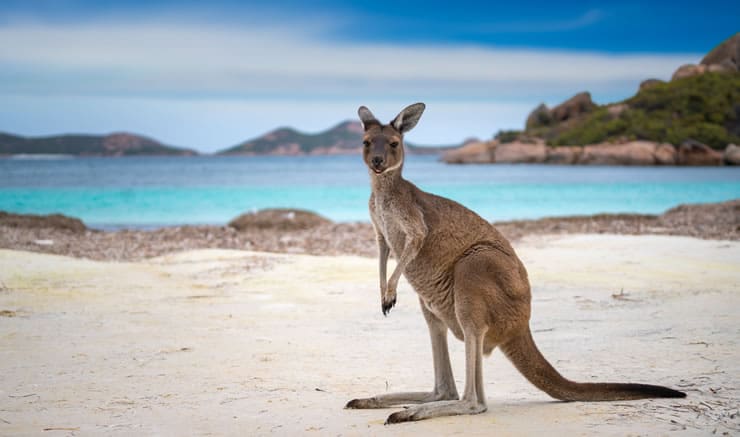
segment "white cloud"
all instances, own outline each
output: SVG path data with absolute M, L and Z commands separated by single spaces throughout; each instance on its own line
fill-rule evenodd
M 30 93 L 35 89 L 42 93 L 69 93 L 88 94 L 127 93 L 270 95 L 342 96 L 383 92 L 400 97 L 410 94 L 469 97 L 494 94 L 512 87 L 549 89 L 553 87 L 583 88 L 591 83 L 597 86 L 612 82 L 639 81 L 648 77 L 667 78 L 678 65 L 699 59 L 699 55 L 621 55 L 538 50 L 504 49 L 467 45 L 390 45 L 329 41 L 319 38 L 315 29 L 303 29 L 299 26 L 232 28 L 184 22 L 156 23 L 97 23 L 83 24 L 11 24 L 0 28 L 0 64 L 28 74 L 14 82 L 5 79 L 0 91 Z

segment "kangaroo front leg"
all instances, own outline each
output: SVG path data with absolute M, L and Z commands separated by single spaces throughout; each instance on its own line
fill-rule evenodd
M 388 295 L 387 267 L 387 263 L 390 250 L 382 234 L 378 233 L 377 236 L 377 241 L 379 256 L 379 274 L 381 298 L 381 307 L 383 315 L 387 315 L 391 308 L 395 305 L 396 301 L 395 288 L 392 296 Z
M 433 392 L 407 392 L 383 394 L 368 398 L 351 400 L 345 408 L 361 409 L 376 408 L 386 408 L 406 404 L 433 402 L 443 400 L 457 400 L 458 396 L 449 358 L 447 342 L 447 327 L 439 319 L 426 309 L 425 304 L 421 302 L 422 309 L 430 332 L 434 365 L 435 382 Z
M 433 402 L 411 407 L 405 410 L 391 414 L 386 420 L 386 424 L 423 420 L 428 418 L 455 415 L 470 414 L 479 414 L 487 410 L 483 389 L 482 370 L 482 333 L 469 333 L 465 332 L 466 367 L 466 382 L 464 394 L 462 400 L 445 401 Z
M 414 221 L 416 225 L 409 225 L 404 229 L 405 233 L 405 238 L 404 247 L 396 266 L 389 279 L 383 301 L 383 314 L 385 315 L 396 304 L 397 287 L 401 274 L 404 272 L 409 263 L 415 259 L 423 245 L 426 234 L 426 227 L 421 217 L 417 217 Z

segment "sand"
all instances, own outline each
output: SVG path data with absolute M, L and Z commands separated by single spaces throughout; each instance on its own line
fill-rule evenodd
M 440 418 L 416 423 L 383 426 L 389 410 L 343 410 L 349 399 L 389 391 L 430 389 L 432 384 L 431 356 L 427 332 L 413 291 L 402 281 L 397 305 L 387 318 L 381 316 L 375 260 L 361 257 L 272 254 L 231 250 L 192 250 L 134 262 L 97 261 L 13 250 L 0 251 L 0 435 L 537 435 L 708 435 L 737 435 L 740 431 L 740 347 L 740 242 L 659 236 L 571 235 L 530 237 L 518 240 L 514 246 L 528 267 L 533 288 L 532 332 L 542 351 L 565 376 L 584 381 L 627 381 L 663 384 L 687 391 L 688 398 L 598 403 L 558 403 L 528 384 L 498 351 L 483 362 L 488 411 L 482 415 Z M 464 386 L 463 344 L 451 339 L 452 362 L 459 390 Z

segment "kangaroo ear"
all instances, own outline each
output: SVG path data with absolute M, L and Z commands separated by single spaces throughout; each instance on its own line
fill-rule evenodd
M 367 107 L 361 106 L 358 110 L 358 114 L 361 121 L 365 130 L 368 130 L 370 126 L 374 124 L 377 125 L 381 125 L 381 124 Z
M 425 109 L 425 103 L 416 103 L 411 105 L 410 105 L 401 111 L 398 115 L 391 123 L 392 126 L 402 134 L 406 133 L 415 127 Z

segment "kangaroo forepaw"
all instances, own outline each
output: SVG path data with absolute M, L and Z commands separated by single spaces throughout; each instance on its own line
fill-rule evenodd
M 385 317 L 395 305 L 396 303 L 396 298 L 395 296 L 390 300 L 385 300 L 385 298 L 382 302 L 382 312 Z

